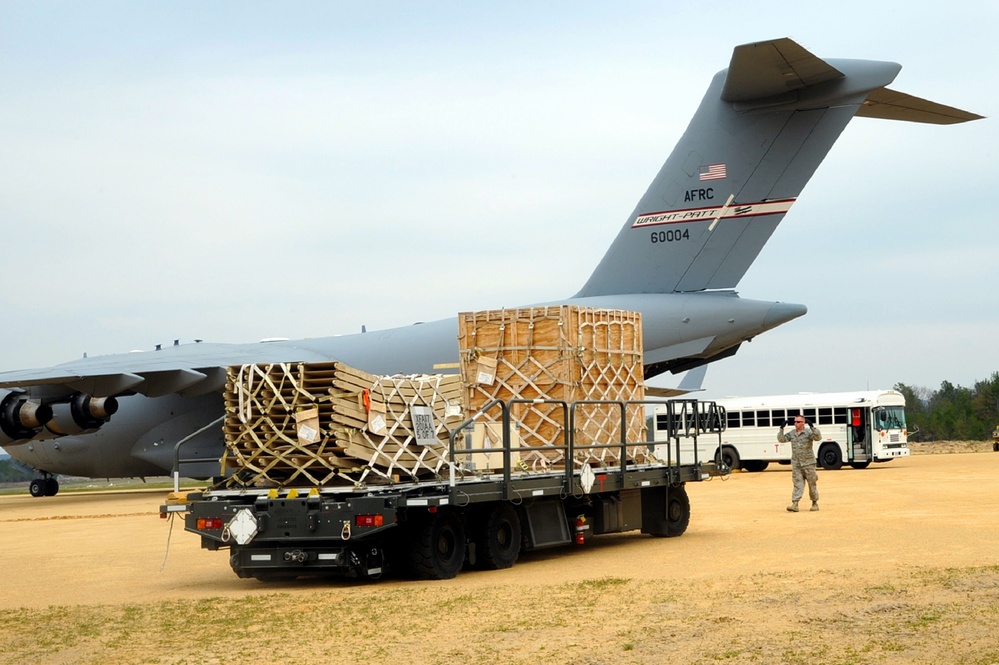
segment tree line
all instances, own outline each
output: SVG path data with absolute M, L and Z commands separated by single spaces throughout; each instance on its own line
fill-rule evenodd
M 938 390 L 909 386 L 903 383 L 895 384 L 894 389 L 902 393 L 906 401 L 906 419 L 909 431 L 909 438 L 916 441 L 959 440 L 990 440 L 992 431 L 999 425 L 999 372 L 993 372 L 990 379 L 978 381 L 970 388 L 955 385 L 944 380 Z
M 10 458 L 0 459 L 0 483 L 29 481 L 36 476 L 29 468 Z

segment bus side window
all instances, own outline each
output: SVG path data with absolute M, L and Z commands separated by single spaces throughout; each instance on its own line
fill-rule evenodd
M 656 414 L 656 430 L 662 432 L 668 432 L 668 414 Z
M 757 426 L 764 427 L 770 427 L 770 411 L 757 411 L 756 414 L 757 422 Z
M 754 411 L 746 411 L 742 413 L 742 420 L 743 426 L 754 426 L 755 422 L 754 417 Z
M 833 424 L 833 409 L 829 407 L 823 408 L 818 408 L 818 419 L 817 424 L 822 425 L 829 425 Z
M 732 411 L 727 413 L 727 428 L 736 428 L 740 427 L 740 412 L 736 411 Z
M 804 417 L 806 421 L 812 423 L 816 423 L 816 408 L 805 408 L 804 411 Z
M 833 424 L 848 424 L 849 420 L 847 414 L 849 410 L 845 407 L 835 407 L 833 415 Z
M 783 409 L 776 409 L 771 412 L 772 422 L 774 426 L 779 426 L 785 423 L 787 415 Z

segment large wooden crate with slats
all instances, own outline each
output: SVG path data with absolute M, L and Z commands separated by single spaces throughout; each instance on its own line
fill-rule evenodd
M 457 375 L 374 376 L 338 362 L 241 365 L 229 368 L 225 394 L 225 465 L 239 470 L 228 479 L 230 485 L 280 486 L 295 485 L 364 485 L 435 478 L 446 464 L 448 435 L 464 418 L 462 382 Z M 421 433 L 416 430 L 421 422 L 425 426 Z
M 644 399 L 641 314 L 636 312 L 563 305 L 460 313 L 458 328 L 461 372 L 466 385 L 466 404 L 471 415 L 493 399 L 538 399 L 559 400 L 569 403 L 578 400 L 598 400 L 627 401 Z M 525 462 L 543 466 L 563 466 L 566 418 L 559 403 L 516 403 L 510 413 L 519 426 L 521 441 L 535 449 L 522 456 Z M 620 448 L 581 448 L 622 442 L 622 415 L 619 407 L 605 405 L 580 405 L 576 413 L 576 466 L 589 461 L 602 465 L 620 463 Z M 644 442 L 646 437 L 645 411 L 641 405 L 631 405 L 624 415 L 624 442 Z M 638 444 L 627 448 L 628 459 L 645 462 L 648 447 Z M 499 420 L 499 410 L 492 410 L 486 419 Z

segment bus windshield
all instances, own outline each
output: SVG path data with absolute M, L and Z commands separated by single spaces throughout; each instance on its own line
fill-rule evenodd
M 874 426 L 879 430 L 894 429 L 903 429 L 906 427 L 905 420 L 904 407 L 900 406 L 889 406 L 885 407 L 880 407 L 875 410 Z

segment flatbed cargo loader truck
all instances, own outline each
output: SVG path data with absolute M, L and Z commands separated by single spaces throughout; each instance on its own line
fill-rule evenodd
M 683 400 L 631 402 L 559 402 L 566 433 L 558 457 L 572 462 L 537 470 L 517 461 L 538 448 L 511 444 L 512 410 L 520 400 L 493 401 L 451 434 L 446 475 L 422 482 L 346 487 L 227 488 L 222 486 L 166 501 L 160 515 L 184 514 L 185 530 L 199 535 L 204 550 L 228 550 L 230 563 L 237 576 L 268 581 L 323 574 L 375 579 L 392 570 L 423 579 L 449 579 L 466 567 L 497 569 L 512 567 L 524 551 L 586 543 L 596 535 L 637 530 L 659 538 L 683 535 L 690 518 L 690 504 L 685 485 L 727 472 L 712 461 L 680 460 L 680 440 L 705 436 L 720 437 L 726 419 L 714 402 Z M 648 404 L 667 404 L 672 428 L 669 444 L 617 441 L 577 446 L 575 433 L 587 425 L 578 418 L 584 405 L 602 405 L 621 413 L 622 433 L 627 408 L 644 408 Z M 456 434 L 490 412 L 501 411 L 502 448 L 491 448 L 491 455 L 503 455 L 500 469 L 475 472 L 461 460 L 475 454 L 457 446 Z M 617 465 L 596 465 L 585 461 L 604 449 L 616 452 Z M 643 463 L 634 463 L 636 448 L 652 455 Z

